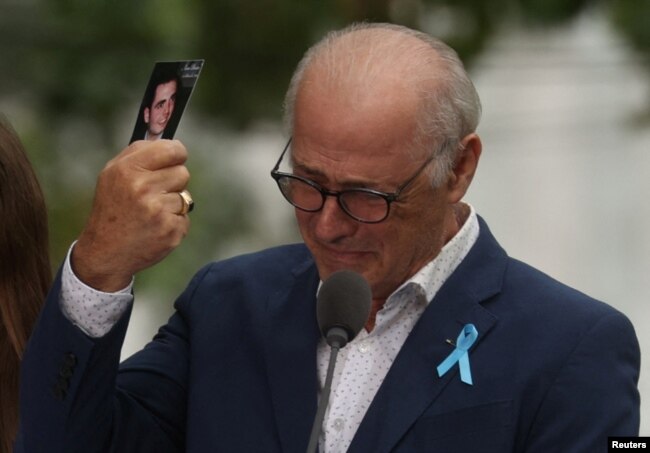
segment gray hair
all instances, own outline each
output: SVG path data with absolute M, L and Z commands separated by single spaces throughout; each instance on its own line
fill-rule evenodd
M 284 125 L 291 135 L 293 127 L 295 101 L 306 71 L 315 60 L 322 62 L 328 76 L 325 80 L 363 79 L 366 84 L 372 85 L 372 80 L 388 69 L 400 68 L 407 76 L 421 101 L 421 113 L 418 117 L 414 143 L 417 150 L 436 155 L 436 164 L 431 176 L 433 186 L 442 184 L 453 167 L 463 137 L 475 131 L 478 125 L 481 113 L 481 105 L 477 92 L 456 52 L 443 42 L 425 33 L 397 25 L 385 23 L 362 23 L 351 25 L 341 30 L 330 32 L 306 52 L 293 74 L 284 101 Z M 341 54 L 339 43 L 344 36 L 357 45 L 363 45 L 368 52 L 361 57 L 352 51 Z M 356 33 L 365 30 L 393 31 L 398 33 L 387 34 Z M 412 36 L 422 42 L 423 46 L 413 46 Z

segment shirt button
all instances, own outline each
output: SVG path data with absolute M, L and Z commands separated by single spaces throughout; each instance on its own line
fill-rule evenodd
M 344 420 L 341 418 L 336 418 L 333 423 L 333 427 L 335 430 L 340 432 L 341 431 L 344 429 Z
M 363 354 L 367 353 L 369 349 L 369 346 L 366 344 L 360 344 L 358 347 L 358 351 L 362 353 Z

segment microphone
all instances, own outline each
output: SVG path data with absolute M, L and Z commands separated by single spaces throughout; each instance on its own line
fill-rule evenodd
M 322 285 L 317 297 L 317 318 L 320 329 L 328 344 L 332 347 L 342 348 L 357 335 L 366 323 L 369 313 L 372 296 L 370 288 L 364 277 L 357 273 L 349 270 L 342 270 L 332 274 Z
M 372 298 L 372 292 L 365 278 L 358 273 L 348 270 L 342 270 L 334 273 L 322 284 L 317 299 L 317 320 L 322 334 L 331 349 L 326 379 L 319 403 L 317 412 L 311 432 L 307 453 L 315 452 L 326 409 L 328 404 L 335 365 L 339 349 L 345 347 L 349 341 L 353 340 L 364 326 L 369 316 Z

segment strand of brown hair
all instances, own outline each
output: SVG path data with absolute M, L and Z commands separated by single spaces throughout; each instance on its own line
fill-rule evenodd
M 35 174 L 18 136 L 8 123 L 0 117 L 0 453 L 10 453 L 17 430 L 19 417 L 19 378 L 21 357 L 51 282 L 47 220 L 47 214 L 43 194 Z

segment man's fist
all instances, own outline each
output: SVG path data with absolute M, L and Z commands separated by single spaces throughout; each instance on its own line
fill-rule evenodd
M 98 177 L 92 211 L 86 225 L 73 250 L 72 264 L 75 274 L 86 284 L 98 290 L 112 292 L 126 287 L 134 274 L 160 261 L 179 245 L 189 229 L 188 215 L 182 215 L 183 201 L 179 194 L 186 186 L 189 180 L 189 173 L 184 164 L 187 158 L 187 150 L 178 140 L 159 140 L 154 142 L 138 141 L 133 143 L 107 164 Z

